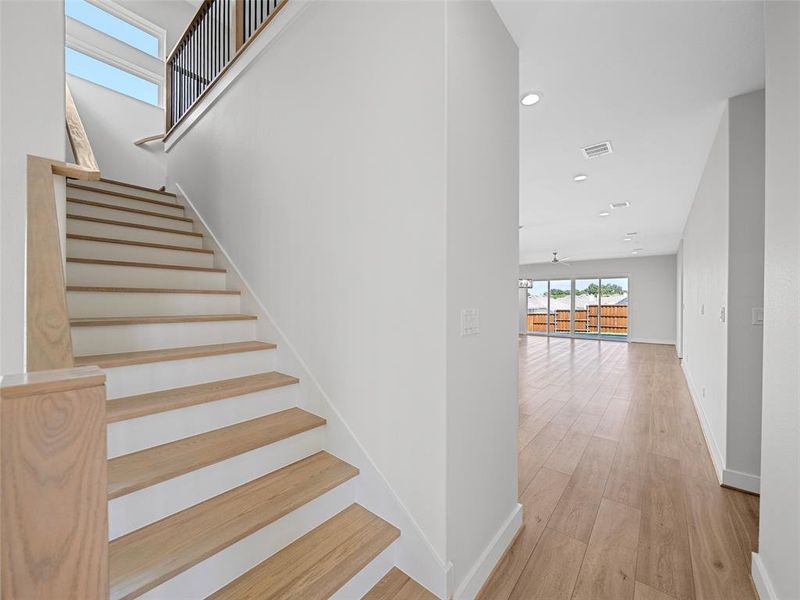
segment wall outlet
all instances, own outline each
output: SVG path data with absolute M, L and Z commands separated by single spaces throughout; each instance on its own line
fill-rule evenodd
M 700 315 L 704 315 L 705 313 L 704 304 L 701 304 L 700 311 Z
M 479 316 L 479 310 L 476 308 L 472 309 L 462 309 L 461 314 L 461 336 L 477 335 L 480 329 Z
M 720 322 L 725 323 L 726 321 L 726 307 L 722 306 L 720 310 Z
M 752 324 L 755 325 L 763 326 L 764 322 L 764 309 L 761 307 L 752 307 Z

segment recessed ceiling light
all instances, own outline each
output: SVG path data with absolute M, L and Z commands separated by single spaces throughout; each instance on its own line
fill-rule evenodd
M 632 251 L 632 254 L 637 254 L 644 249 L 642 248 L 637 248 Z
M 628 242 L 632 241 L 632 238 L 631 237 L 628 237 L 624 238 L 625 243 L 626 242 Z
M 611 209 L 625 208 L 630 206 L 630 202 L 619 202 L 617 203 L 613 203 L 609 205 Z
M 542 94 L 539 92 L 528 92 L 522 96 L 520 101 L 523 106 L 532 106 L 538 103 L 542 98 Z
M 599 215 L 601 217 L 606 217 L 610 215 L 610 213 L 606 211 L 602 211 L 604 212 L 600 212 Z
M 640 252 L 638 250 L 634 250 L 633 252 L 632 250 L 632 254 L 636 255 Z
M 584 174 L 578 174 L 573 177 L 574 182 L 582 182 L 588 179 L 588 175 Z

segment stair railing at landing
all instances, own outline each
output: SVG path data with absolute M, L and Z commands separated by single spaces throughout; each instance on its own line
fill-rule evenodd
M 289 0 L 204 0 L 193 18 L 166 60 L 165 141 L 176 127 L 191 111 L 250 44 L 271 22 Z
M 105 374 L 97 367 L 74 368 L 69 318 L 67 308 L 62 238 L 57 217 L 54 176 L 97 181 L 101 175 L 68 88 L 66 92 L 67 130 L 77 165 L 31 155 L 27 156 L 26 307 L 26 373 L 0 377 L 0 600 L 31 598 L 55 598 L 93 600 L 108 598 L 108 572 Z

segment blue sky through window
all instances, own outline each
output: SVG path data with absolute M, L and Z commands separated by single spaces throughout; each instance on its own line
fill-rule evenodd
M 65 48 L 66 72 L 75 76 L 80 77 L 151 104 L 158 105 L 159 101 L 158 94 L 158 86 L 154 83 L 69 48 Z
M 159 57 L 159 42 L 158 38 L 84 0 L 65 0 L 65 14 L 87 25 L 155 57 Z

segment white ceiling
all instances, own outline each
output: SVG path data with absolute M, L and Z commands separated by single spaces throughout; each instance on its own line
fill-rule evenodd
M 576 260 L 630 256 L 634 246 L 645 249 L 639 255 L 675 253 L 726 99 L 764 86 L 763 3 L 739 1 L 626 1 L 551 2 L 494 0 L 495 7 L 520 48 L 520 90 L 542 91 L 543 101 L 531 108 L 520 107 L 520 237 L 520 264 L 547 261 L 553 250 Z M 613 142 L 614 154 L 590 160 L 583 158 L 580 147 L 607 140 Z M 631 208 L 610 210 L 609 203 L 630 201 Z M 588 173 L 589 181 L 573 183 L 574 174 Z M 640 232 L 634 242 L 624 242 L 625 232 Z M 613 214 L 603 219 L 596 215 L 606 209 Z

